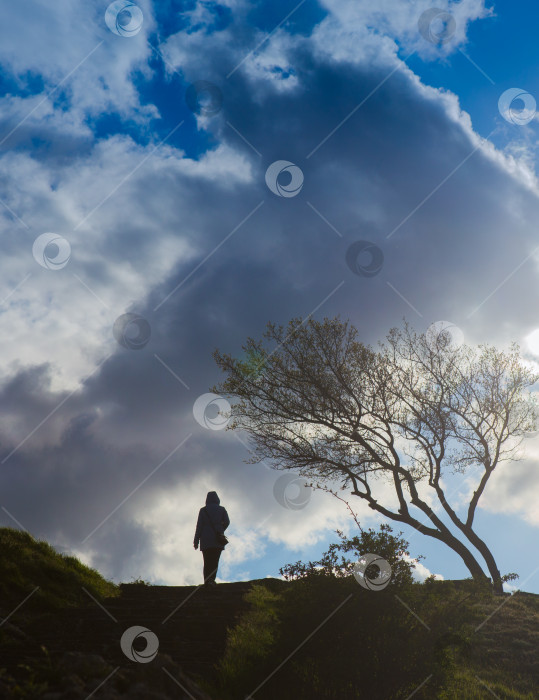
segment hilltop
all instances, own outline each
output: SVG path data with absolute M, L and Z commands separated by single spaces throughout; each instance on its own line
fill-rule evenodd
M 469 699 L 496 697 L 514 700 L 531 700 L 537 697 L 539 626 L 539 596 L 521 593 L 500 598 L 474 586 L 473 582 L 430 582 L 372 592 L 359 587 L 354 578 L 295 581 L 272 579 L 221 584 L 210 590 L 195 586 L 152 586 L 141 583 L 115 585 L 105 580 L 99 573 L 16 530 L 0 528 L 0 697 L 28 700 L 129 699 L 138 700 L 234 700 L 252 695 L 258 700 L 281 698 L 403 698 L 414 692 L 414 698 Z M 144 628 L 149 645 L 139 636 L 121 646 L 122 634 L 134 627 Z

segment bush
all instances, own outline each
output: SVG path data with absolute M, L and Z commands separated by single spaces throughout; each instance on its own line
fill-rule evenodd
M 293 564 L 289 564 L 281 568 L 280 572 L 286 580 L 294 580 L 308 577 L 323 576 L 338 578 L 350 576 L 353 572 L 354 565 L 359 558 L 367 553 L 373 553 L 384 559 L 390 564 L 392 571 L 390 584 L 397 586 L 412 582 L 414 563 L 425 557 L 421 556 L 414 560 L 409 561 L 404 557 L 409 557 L 408 542 L 401 537 L 402 533 L 393 536 L 391 527 L 383 523 L 377 533 L 374 529 L 362 530 L 360 534 L 349 539 L 340 530 L 336 531 L 341 541 L 337 543 L 330 544 L 329 548 L 318 561 L 305 563 L 299 561 Z M 374 564 L 366 570 L 367 577 L 376 580 L 378 567 Z M 354 560 L 344 557 L 342 552 L 355 554 Z
M 298 700 L 315 697 L 324 700 L 351 700 L 368 697 L 404 700 L 429 676 L 429 683 L 414 697 L 431 698 L 453 672 L 457 651 L 467 642 L 452 628 L 438 623 L 447 605 L 447 592 L 441 588 L 409 583 L 377 592 L 361 588 L 353 577 L 315 576 L 306 576 L 283 585 L 283 592 L 277 596 L 259 586 L 250 598 L 251 608 L 229 635 L 225 656 L 220 665 L 218 696 L 227 700 L 253 695 L 259 700 Z M 431 627 L 430 633 L 403 605 L 402 600 Z
M 280 584 L 277 595 L 262 585 L 255 586 L 248 599 L 252 607 L 229 634 L 225 656 L 219 667 L 220 686 L 216 694 L 226 700 L 255 695 L 258 700 L 317 698 L 324 700 L 351 700 L 368 697 L 404 700 L 413 694 L 417 700 L 438 697 L 452 698 L 454 680 L 463 674 L 463 664 L 477 641 L 474 630 L 490 606 L 499 604 L 492 596 L 490 589 L 473 581 L 438 581 L 431 577 L 421 584 L 413 581 L 414 560 L 409 560 L 408 545 L 400 533 L 394 536 L 389 525 L 382 525 L 379 530 L 362 530 L 359 536 L 348 538 L 337 529 L 340 542 L 331 545 L 318 561 L 285 565 L 280 571 L 286 580 Z M 387 587 L 374 590 L 362 587 L 352 574 L 355 561 L 368 552 L 377 554 L 392 566 L 392 577 Z M 376 579 L 377 571 L 366 569 L 367 577 Z
M 223 658 L 218 665 L 218 671 L 222 685 L 221 690 L 229 698 L 236 698 L 248 691 L 252 691 L 266 659 L 274 649 L 280 623 L 277 614 L 278 605 L 282 600 L 282 596 L 275 594 L 262 585 L 254 585 L 244 598 L 251 604 L 251 609 L 243 615 L 239 624 L 228 633 L 226 650 Z
M 316 698 L 328 700 L 380 697 L 396 700 L 407 698 L 413 692 L 418 699 L 435 697 L 435 691 L 444 686 L 456 669 L 456 660 L 469 641 L 463 628 L 464 608 L 462 604 L 473 592 L 460 593 L 454 586 L 432 580 L 422 584 L 414 583 L 412 576 L 414 561 L 408 561 L 408 543 L 384 524 L 379 531 L 368 530 L 348 540 L 339 530 L 340 542 L 330 545 L 319 561 L 304 563 L 300 561 L 280 569 L 287 582 L 282 584 L 282 591 L 278 596 L 259 585 L 248 595 L 251 608 L 229 634 L 226 652 L 219 668 L 219 696 L 228 699 L 256 695 L 257 700 Z M 391 582 L 383 589 L 373 590 L 360 586 L 352 572 L 355 560 L 368 552 L 375 553 L 390 563 L 392 570 Z M 365 571 L 369 578 L 376 579 L 377 571 Z M 417 690 L 427 677 L 425 687 Z

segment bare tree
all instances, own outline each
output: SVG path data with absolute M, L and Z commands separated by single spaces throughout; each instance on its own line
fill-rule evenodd
M 244 349 L 248 360 L 240 361 L 216 350 L 213 357 L 228 377 L 212 390 L 233 399 L 231 428 L 246 429 L 253 447 L 253 461 L 269 460 L 276 469 L 295 469 L 318 484 L 340 481 L 340 488 L 366 501 L 371 508 L 391 520 L 402 522 L 447 545 L 461 557 L 474 579 L 484 581 L 488 578 L 476 552 L 481 555 L 497 593 L 502 592 L 503 579 L 490 549 L 473 528 L 478 503 L 495 468 L 504 461 L 517 459 L 522 436 L 535 427 L 536 404 L 528 389 L 539 377 L 523 365 L 516 344 L 506 351 L 489 346 L 456 346 L 445 331 L 434 337 L 416 333 L 405 323 L 402 329 L 392 329 L 377 351 L 359 342 L 356 328 L 338 318 L 304 322 L 300 318 L 291 320 L 287 328 L 269 323 L 262 340 L 248 339 Z M 466 509 L 451 504 L 447 489 L 447 476 L 452 473 L 475 474 L 478 483 Z M 381 479 L 393 486 L 389 495 L 377 496 Z

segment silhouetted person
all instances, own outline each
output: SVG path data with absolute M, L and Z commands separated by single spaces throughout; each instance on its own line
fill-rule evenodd
M 221 553 L 224 549 L 224 545 L 219 545 L 216 538 L 216 533 L 224 533 L 230 522 L 226 509 L 220 505 L 220 499 L 215 491 L 211 491 L 207 493 L 206 502 L 206 506 L 200 509 L 194 538 L 194 548 L 197 549 L 199 544 L 202 552 L 204 561 L 203 572 L 205 585 L 217 585 L 215 580 Z

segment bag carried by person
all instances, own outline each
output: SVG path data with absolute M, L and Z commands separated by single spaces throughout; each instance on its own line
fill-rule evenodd
M 224 533 L 221 533 L 217 532 L 209 515 L 209 513 L 206 508 L 202 509 L 205 511 L 211 526 L 216 536 L 216 540 L 219 545 L 224 547 L 230 542 L 227 538 Z

